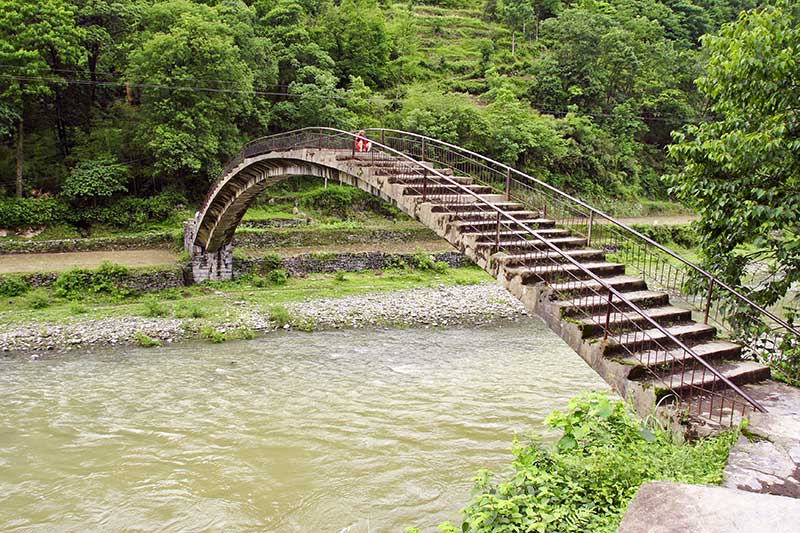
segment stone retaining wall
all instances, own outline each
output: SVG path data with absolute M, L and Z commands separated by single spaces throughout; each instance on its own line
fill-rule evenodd
M 291 275 L 298 275 L 306 273 L 319 272 L 378 270 L 406 265 L 417 268 L 421 254 L 392 254 L 380 252 L 355 252 L 353 253 L 326 253 L 306 254 L 282 259 L 281 266 Z M 263 273 L 266 265 L 272 261 L 260 258 L 234 260 L 234 277 L 253 272 Z M 434 261 L 443 261 L 451 267 L 461 267 L 475 264 L 461 253 L 453 251 L 439 253 L 421 255 L 432 257 Z
M 391 229 L 354 229 L 318 228 L 312 229 L 301 228 L 286 228 L 267 230 L 251 230 L 237 231 L 234 237 L 233 243 L 235 247 L 256 249 L 282 247 L 300 247 L 336 244 L 402 242 L 436 239 L 436 235 L 430 230 L 423 227 L 397 230 Z
M 435 261 L 443 261 L 451 267 L 461 267 L 474 264 L 466 256 L 454 251 L 432 254 L 392 254 L 380 252 L 328 253 L 305 254 L 291 257 L 283 258 L 279 268 L 284 268 L 289 274 L 294 276 L 317 272 L 323 272 L 376 270 L 407 265 L 411 267 L 417 267 L 421 256 L 430 256 Z M 187 286 L 188 262 L 186 265 L 163 268 L 131 269 L 128 275 L 123 282 L 124 286 L 136 291 L 147 292 Z M 235 277 L 254 272 L 264 273 L 269 260 L 262 258 L 235 259 L 233 269 Z M 58 273 L 50 272 L 33 273 L 16 275 L 26 281 L 33 287 L 50 287 L 58 277 Z
M 186 285 L 186 277 L 183 267 L 170 267 L 172 268 L 157 269 L 131 270 L 122 282 L 122 287 L 141 292 L 148 292 L 172 288 L 182 287 Z M 48 272 L 38 272 L 40 273 L 22 274 L 18 276 L 34 288 L 52 286 L 60 273 Z
M 98 251 L 106 250 L 110 251 L 155 248 L 174 248 L 182 234 L 176 233 L 158 233 L 128 236 L 101 238 L 83 238 L 52 240 L 28 240 L 0 241 L 0 254 L 54 253 L 71 252 Z

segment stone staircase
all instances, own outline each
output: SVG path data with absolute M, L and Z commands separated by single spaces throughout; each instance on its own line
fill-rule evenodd
M 666 397 L 677 394 L 683 402 L 705 390 L 718 392 L 726 385 L 711 373 L 701 371 L 700 365 L 665 333 L 682 342 L 734 384 L 741 385 L 770 379 L 769 368 L 754 362 L 741 360 L 741 346 L 719 338 L 716 327 L 694 321 L 691 309 L 672 302 L 668 293 L 650 289 L 643 278 L 627 274 L 625 264 L 606 260 L 605 250 L 587 247 L 585 238 L 575 236 L 540 213 L 492 192 L 489 187 L 475 184 L 470 176 L 456 175 L 447 167 L 425 176 L 397 169 L 397 159 L 385 156 L 380 160 L 354 160 L 355 165 L 368 169 L 384 195 L 394 199 L 399 206 L 431 227 L 498 279 L 534 313 L 541 317 L 613 387 L 632 401 L 643 415 Z M 613 312 L 609 313 L 608 286 L 620 292 L 625 299 L 615 303 Z M 499 223 L 497 214 L 488 204 L 502 210 L 516 221 Z M 641 309 L 664 330 L 656 328 L 645 318 L 630 308 L 631 303 Z M 532 228 L 558 251 L 530 236 Z M 464 189 L 456 189 L 452 183 L 460 184 Z M 573 265 L 565 256 L 577 262 Z

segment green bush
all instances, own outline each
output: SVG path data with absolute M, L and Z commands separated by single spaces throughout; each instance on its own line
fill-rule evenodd
M 29 294 L 26 299 L 26 304 L 29 308 L 34 309 L 40 309 L 48 307 L 50 304 L 50 297 L 47 291 L 44 289 L 38 288 L 40 289 L 36 289 Z
M 292 320 L 291 316 L 288 310 L 284 306 L 276 305 L 269 308 L 269 321 L 276 323 L 277 326 L 282 326 L 287 324 L 291 324 Z
M 336 270 L 334 277 L 335 281 L 339 282 L 343 282 L 347 280 L 346 275 L 346 273 L 342 270 L 338 270 L 337 272 Z
M 206 313 L 203 309 L 196 305 L 190 304 L 179 304 L 175 310 L 175 314 L 176 318 L 192 318 L 196 319 L 205 317 Z
M 124 229 L 136 229 L 153 222 L 159 222 L 167 220 L 175 214 L 176 207 L 187 203 L 186 198 L 181 194 L 174 192 L 164 192 L 156 196 L 148 198 L 141 198 L 129 196 L 121 199 L 108 206 L 82 209 L 79 214 L 80 219 L 86 222 L 103 224 Z
M 149 296 L 142 301 L 144 307 L 143 316 L 150 318 L 162 317 L 165 316 L 169 313 L 169 309 L 165 306 L 154 296 Z
M 204 326 L 200 332 L 201 337 L 213 343 L 224 343 L 227 339 L 226 335 L 210 326 Z
M 142 332 L 139 331 L 134 334 L 134 341 L 138 346 L 147 348 L 152 347 L 158 347 L 162 345 L 162 343 L 160 340 L 154 339 Z
M 301 202 L 304 207 L 312 208 L 322 213 L 340 218 L 347 218 L 359 212 L 369 211 L 393 218 L 399 216 L 400 212 L 397 208 L 385 202 L 379 198 L 358 188 L 338 185 L 330 185 L 326 188 L 315 188 L 301 195 Z
M 449 265 L 447 262 L 443 261 L 435 261 L 432 269 L 435 273 L 440 274 L 445 274 L 447 273 L 449 269 Z
M 71 211 L 69 205 L 60 199 L 52 198 L 0 198 L 0 226 L 12 229 L 20 229 L 54 224 L 67 220 Z
M 77 302 L 72 302 L 69 307 L 70 314 L 75 315 L 84 314 L 88 312 L 87 307 Z
M 28 282 L 18 276 L 7 276 L 3 277 L 0 277 L 0 296 L 9 297 L 16 297 L 24 294 L 31 288 Z
M 264 271 L 268 272 L 279 269 L 282 265 L 282 257 L 278 254 L 274 252 L 268 252 L 263 256 L 262 263 Z
M 266 277 L 267 281 L 272 285 L 276 286 L 285 285 L 288 280 L 288 275 L 285 269 L 277 269 L 269 272 Z
M 73 269 L 59 274 L 53 285 L 54 293 L 60 297 L 70 299 L 79 299 L 89 294 L 103 294 L 111 296 L 128 296 L 131 292 L 122 285 L 129 274 L 127 267 L 104 261 L 99 268 L 93 271 L 81 269 Z
M 463 532 L 486 533 L 496 531 L 519 532 L 539 531 L 578 532 L 614 532 L 628 504 L 642 483 L 656 479 L 698 484 L 719 484 L 730 448 L 739 433 L 734 431 L 690 444 L 677 445 L 662 431 L 649 429 L 629 413 L 622 402 L 612 401 L 604 394 L 590 393 L 571 400 L 566 412 L 555 411 L 545 420 L 549 428 L 562 432 L 560 439 L 554 446 L 546 446 L 536 441 L 524 446 L 515 441 L 513 447 L 513 473 L 504 481 L 495 482 L 490 471 L 477 473 L 473 499 L 464 510 Z M 444 530 L 456 531 L 450 523 Z

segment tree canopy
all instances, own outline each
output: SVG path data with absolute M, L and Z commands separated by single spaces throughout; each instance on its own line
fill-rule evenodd
M 699 90 L 710 100 L 711 115 L 707 122 L 689 126 L 676 136 L 676 142 L 669 151 L 681 164 L 681 170 L 673 177 L 674 189 L 679 196 L 698 210 L 701 217 L 699 225 L 707 267 L 734 284 L 743 283 L 755 267 L 757 287 L 753 294 L 763 304 L 773 304 L 800 276 L 800 67 L 800 6 L 791 2 L 780 2 L 745 14 L 734 23 L 725 25 L 718 35 L 703 37 L 703 47 L 709 58 L 706 72 L 698 81 Z

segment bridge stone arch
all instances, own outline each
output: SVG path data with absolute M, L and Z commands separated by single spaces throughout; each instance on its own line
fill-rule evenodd
M 211 188 L 204 203 L 193 219 L 184 224 L 184 248 L 191 256 L 192 278 L 195 282 L 210 280 L 228 280 L 233 278 L 233 258 L 232 254 L 234 234 L 243 216 L 263 191 L 278 182 L 293 176 L 311 176 L 357 187 L 393 203 L 412 216 L 417 216 L 412 204 L 397 201 L 398 191 L 390 189 L 387 178 L 379 179 L 373 165 L 383 157 L 370 153 L 355 153 L 345 148 L 295 148 L 290 150 L 269 152 L 235 160 Z M 419 168 L 425 168 L 424 163 L 419 163 Z

